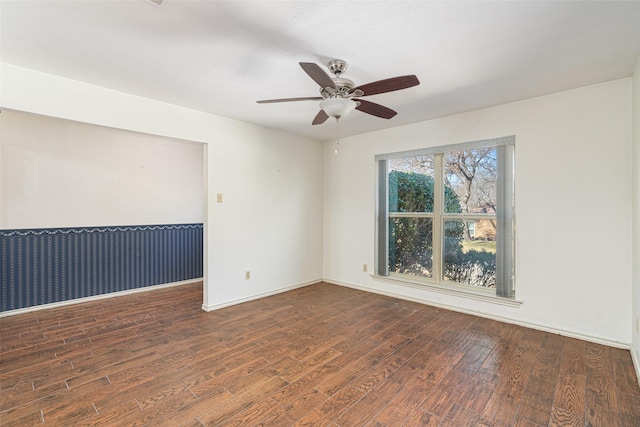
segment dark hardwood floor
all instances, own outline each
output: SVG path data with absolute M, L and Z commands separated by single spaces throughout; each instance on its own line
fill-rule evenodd
M 209 313 L 202 312 L 202 285 L 192 284 L 2 318 L 0 322 L 0 425 L 21 425 L 194 426 L 243 425 L 396 426 L 640 426 L 640 390 L 628 351 L 328 284 L 319 284 Z

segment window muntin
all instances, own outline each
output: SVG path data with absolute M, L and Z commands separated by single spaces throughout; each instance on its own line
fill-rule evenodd
M 495 293 L 500 296 L 514 297 L 513 244 L 513 160 L 514 136 L 496 139 L 379 156 L 379 209 L 378 236 L 377 274 L 414 278 L 442 284 L 456 284 Z

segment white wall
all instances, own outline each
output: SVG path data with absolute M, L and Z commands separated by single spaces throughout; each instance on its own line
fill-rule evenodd
M 250 299 L 254 296 L 268 294 L 284 285 L 311 283 L 321 279 L 322 247 L 322 158 L 321 143 L 303 140 L 299 137 L 244 125 L 224 132 L 224 136 L 208 143 L 209 179 L 208 195 L 209 225 L 209 273 L 211 278 L 215 277 L 216 295 L 209 298 L 205 308 L 211 309 Z M 216 202 L 218 192 L 223 195 L 223 203 Z M 250 271 L 251 279 L 245 280 L 245 271 Z
M 1 70 L 1 106 L 5 108 L 139 132 L 205 143 L 204 174 L 205 272 L 204 307 L 210 309 L 320 280 L 322 275 L 322 148 L 319 142 L 193 110 L 99 87 L 3 63 Z M 223 204 L 216 204 L 215 193 L 223 193 Z M 244 280 L 245 270 L 251 270 L 252 280 Z
M 203 221 L 203 144 L 115 129 L 5 109 L 0 116 L 1 156 L 0 196 L 3 208 L 0 215 L 0 229 L 158 224 L 198 223 Z
M 633 77 L 633 177 L 633 249 L 632 254 L 633 258 L 633 282 L 632 329 L 633 330 L 632 351 L 637 373 L 640 380 L 640 58 L 638 58 Z
M 613 344 L 629 345 L 631 341 L 631 235 L 631 79 L 623 79 L 548 96 L 342 139 L 338 155 L 333 155 L 334 143 L 327 141 L 324 147 L 324 256 L 323 275 L 329 281 L 459 309 Z M 375 154 L 498 137 L 516 135 L 517 299 L 524 301 L 518 309 L 375 280 L 361 269 L 364 262 L 373 272 L 374 256 L 375 186 L 376 181 Z

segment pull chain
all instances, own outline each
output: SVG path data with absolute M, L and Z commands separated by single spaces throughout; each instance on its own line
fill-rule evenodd
M 336 117 L 335 135 L 335 139 L 336 147 L 334 151 L 334 154 L 337 155 L 338 153 L 338 147 L 339 143 L 338 132 L 339 121 L 339 117 Z

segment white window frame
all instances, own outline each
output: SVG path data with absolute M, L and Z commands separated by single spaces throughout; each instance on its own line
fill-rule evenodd
M 375 155 L 378 173 L 375 278 L 406 284 L 445 290 L 445 293 L 483 295 L 503 301 L 513 301 L 518 303 L 515 299 L 515 186 L 514 181 L 515 135 L 505 137 L 392 153 Z M 452 219 L 466 221 L 470 220 L 495 219 L 498 227 L 496 243 L 496 289 L 491 289 L 445 281 L 442 277 L 441 267 L 442 265 L 444 221 Z M 498 179 L 496 184 L 497 200 L 497 214 L 445 213 L 443 208 L 444 186 L 442 159 L 444 153 L 485 147 L 495 147 L 497 152 Z M 420 155 L 434 155 L 436 168 L 434 170 L 434 213 L 388 213 L 388 166 L 389 160 Z M 433 278 L 426 278 L 404 274 L 389 272 L 388 259 L 389 217 L 430 217 L 433 222 Z

